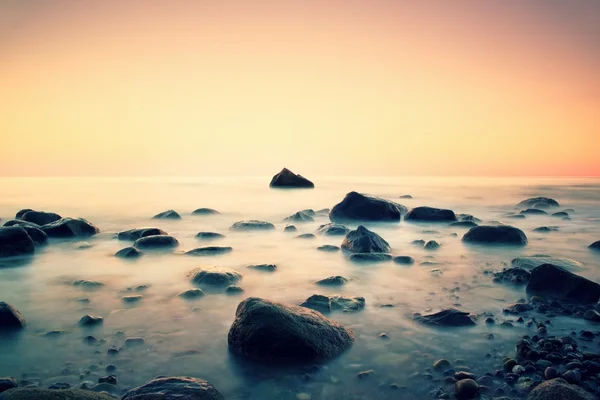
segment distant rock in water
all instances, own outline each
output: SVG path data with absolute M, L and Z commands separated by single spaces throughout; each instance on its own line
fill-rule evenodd
M 397 264 L 404 265 L 413 265 L 415 262 L 414 258 L 409 256 L 395 256 L 397 257 L 393 257 L 393 262 Z
M 240 286 L 234 285 L 230 285 L 226 288 L 225 292 L 229 295 L 235 295 L 243 293 L 245 291 Z
M 559 227 L 555 226 L 543 226 L 541 227 L 540 227 L 533 229 L 533 232 L 542 233 L 548 233 L 559 230 Z
M 137 258 L 143 255 L 143 253 L 139 250 L 134 247 L 127 247 L 122 249 L 115 253 L 115 256 L 121 258 Z
M 210 383 L 201 379 L 190 377 L 159 377 L 139 387 L 132 389 L 125 393 L 121 400 L 187 400 L 225 400 L 224 396 Z
M 284 167 L 280 172 L 273 177 L 270 183 L 270 188 L 314 188 L 314 184 L 310 181 L 299 174 L 295 174 L 291 171 Z
M 463 242 L 472 244 L 493 245 L 522 246 L 527 245 L 528 241 L 524 232 L 517 228 L 505 225 L 500 225 L 498 226 L 479 226 L 471 228 L 462 238 Z
M 296 232 L 297 230 L 297 228 L 293 225 L 286 225 L 284 229 L 284 232 Z
M 572 273 L 563 268 L 550 264 L 545 264 L 534 268 L 531 272 L 531 276 L 525 291 L 529 294 L 537 295 L 578 303 L 588 304 L 597 303 L 600 298 L 600 285 L 597 283 L 580 276 Z
M 221 214 L 220 212 L 214 209 L 208 208 L 198 208 L 192 212 L 192 215 L 217 215 Z
M 239 231 L 262 230 L 274 230 L 275 226 L 269 222 L 256 220 L 246 220 L 244 221 L 239 221 L 234 223 L 230 228 L 230 230 Z
M 151 218 L 155 219 L 181 219 L 181 216 L 175 211 L 171 209 L 160 213 Z
M 63 387 L 54 387 L 54 386 L 48 389 L 25 387 L 21 387 L 8 390 L 4 392 L 0 395 L 0 399 L 5 400 L 115 400 L 115 398 L 107 394 L 94 392 L 89 390 L 76 389 Z
M 162 249 L 178 247 L 179 243 L 176 238 L 168 235 L 151 235 L 153 236 L 148 236 L 137 239 L 134 243 L 134 247 L 141 249 Z
M 347 283 L 348 279 L 341 276 L 330 276 L 330 277 L 317 281 L 316 284 L 324 286 L 341 286 Z
M 473 222 L 477 224 L 479 224 L 483 221 L 482 220 L 470 214 L 456 214 L 456 216 L 459 222 Z
M 412 245 L 422 247 L 424 246 L 426 242 L 424 240 L 420 239 L 419 240 L 415 240 L 410 243 Z
M 330 210 L 329 208 L 325 208 L 323 209 L 317 210 L 315 213 L 320 216 L 329 216 Z
M 330 296 L 314 294 L 301 304 L 299 306 L 312 309 L 324 313 L 330 312 L 335 310 L 339 310 L 345 312 L 354 312 L 362 310 L 365 306 L 365 299 L 362 297 L 347 297 L 339 295 Z
M 310 216 L 301 211 L 300 211 L 284 219 L 285 222 L 311 222 L 315 220 Z
M 26 326 L 26 322 L 21 313 L 12 305 L 2 301 L 0 301 L 0 331 L 17 330 L 22 328 Z
M 431 241 L 426 242 L 424 246 L 424 249 L 427 250 L 438 250 L 441 246 L 442 245 L 438 242 L 434 240 L 429 240 Z
M 236 316 L 228 335 L 228 344 L 231 351 L 240 356 L 256 361 L 268 363 L 289 363 L 298 364 L 320 362 L 336 357 L 352 346 L 354 339 L 352 331 L 314 311 L 303 307 L 283 304 L 264 299 L 251 297 L 241 302 L 237 307 Z
M 149 236 L 160 235 L 166 235 L 168 233 L 158 228 L 137 228 L 133 229 L 127 230 L 118 233 L 118 240 L 129 240 L 134 241 L 140 238 Z
M 205 247 L 201 247 L 185 252 L 186 255 L 197 256 L 208 256 L 224 254 L 231 252 L 233 250 L 232 247 L 224 246 L 209 246 Z
M 450 224 L 451 227 L 470 228 L 477 226 L 479 225 L 476 222 L 472 221 L 458 221 Z
M 399 198 L 404 199 L 413 199 L 413 196 L 411 195 L 407 195 L 409 194 L 405 195 L 399 196 Z
M 596 251 L 600 251 L 600 240 L 593 243 L 589 246 L 589 249 Z
M 521 215 L 547 215 L 549 214 L 545 211 L 541 209 L 535 209 L 531 208 L 533 209 L 527 209 L 520 212 Z
M 221 239 L 225 238 L 225 235 L 219 233 L 213 232 L 201 232 L 197 233 L 196 238 L 203 240 L 210 240 Z
M 302 234 L 294 237 L 297 239 L 314 239 L 316 238 L 314 234 L 308 233 L 304 233 L 306 234 Z
M 528 271 L 522 268 L 518 267 L 513 267 L 494 274 L 494 280 L 495 282 L 512 284 L 517 286 L 524 285 L 528 283 L 531 275 Z
M 242 274 L 234 270 L 227 268 L 207 267 L 205 268 L 197 268 L 189 272 L 187 276 L 191 278 L 192 282 L 198 285 L 225 286 L 232 285 L 242 279 Z
M 337 236 L 344 236 L 351 230 L 344 225 L 333 223 L 327 223 L 329 224 L 320 225 L 317 231 L 320 235 Z
M 450 308 L 433 314 L 425 315 L 418 315 L 414 318 L 419 322 L 430 325 L 445 326 L 471 326 L 476 325 L 469 313 L 460 311 L 456 309 Z
M 526 219 L 526 215 L 520 214 L 510 214 L 512 215 L 507 215 L 506 218 L 515 219 Z
M 360 225 L 357 229 L 348 233 L 342 243 L 340 248 L 352 253 L 387 253 L 391 250 L 389 243 L 377 234 Z
M 563 218 L 568 218 L 569 216 L 570 215 L 566 212 L 562 211 L 563 212 L 558 212 L 554 213 L 551 215 L 552 217 Z
M 318 247 L 317 250 L 325 252 L 336 252 L 340 250 L 340 247 L 332 245 L 324 245 Z
M 554 257 L 543 255 L 535 255 L 533 256 L 517 257 L 510 262 L 513 267 L 519 267 L 527 270 L 531 270 L 541 265 L 546 264 L 550 264 L 569 270 L 580 270 L 584 268 L 583 264 L 577 261 L 570 259 L 566 258 Z
M 518 207 L 545 208 L 560 207 L 559 203 L 555 200 L 547 197 L 537 197 L 533 198 L 530 198 L 522 201 L 517 205 Z
M 24 213 L 19 217 L 17 218 L 22 220 L 28 222 L 34 223 L 38 225 L 45 225 L 59 220 L 63 217 L 55 213 L 31 210 Z M 19 215 L 19 213 L 16 214 Z
M 35 251 L 35 243 L 24 228 L 19 226 L 11 226 L 9 227 L 4 227 L 0 228 L 0 258 L 32 255 Z
M 570 384 L 562 378 L 556 378 L 543 382 L 537 386 L 529 393 L 528 400 L 596 400 L 597 397 L 574 384 Z
M 349 257 L 350 260 L 357 263 L 375 263 L 388 261 L 392 260 L 392 256 L 390 254 L 382 253 L 352 253 Z
M 89 280 L 77 280 L 73 282 L 73 286 L 78 287 L 85 289 L 96 289 L 101 287 L 105 285 L 101 282 Z
M 331 221 L 335 222 L 354 221 L 391 222 L 399 222 L 403 214 L 407 213 L 407 207 L 391 201 L 354 192 L 349 192 L 341 202 L 333 207 L 329 215 Z
M 81 318 L 79 322 L 79 325 L 84 326 L 94 326 L 99 325 L 103 323 L 103 317 L 100 317 L 92 316 L 88 314 Z
M 255 265 L 251 265 L 247 266 L 247 268 L 265 272 L 273 272 L 277 270 L 277 265 L 273 264 L 257 264 Z
M 406 221 L 419 222 L 454 222 L 458 220 L 454 212 L 451 210 L 434 208 L 430 207 L 416 207 L 411 210 L 406 214 L 405 219 Z
M 99 233 L 100 231 L 97 227 L 88 221 L 82 218 L 64 218 L 42 226 L 41 229 L 50 237 L 58 238 L 79 237 L 88 237 Z

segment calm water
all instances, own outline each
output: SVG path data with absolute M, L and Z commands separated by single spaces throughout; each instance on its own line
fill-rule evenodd
M 7 221 L 21 208 L 33 208 L 91 220 L 102 233 L 87 240 L 93 247 L 75 250 L 72 241 L 55 241 L 38 251 L 32 263 L 21 267 L 0 269 L 0 300 L 14 304 L 29 322 L 26 330 L 18 336 L 0 338 L 0 374 L 41 381 L 42 386 L 64 381 L 78 386 L 81 372 L 92 370 L 83 380 L 96 382 L 107 364 L 117 365 L 118 392 L 160 375 L 188 375 L 207 379 L 229 399 L 299 398 L 328 399 L 344 398 L 397 399 L 400 393 L 389 390 L 390 383 L 408 387 L 405 398 L 429 398 L 428 391 L 440 385 L 413 374 L 422 372 L 441 356 L 480 373 L 498 368 L 503 357 L 513 352 L 514 338 L 534 331 L 518 324 L 512 330 L 486 326 L 481 321 L 472 329 L 433 330 L 414 323 L 410 314 L 453 306 L 477 314 L 490 311 L 503 321 L 502 308 L 524 296 L 524 292 L 493 284 L 484 270 L 499 269 L 519 255 L 544 254 L 572 258 L 585 264 L 580 274 L 600 282 L 600 258 L 587 250 L 587 246 L 600 238 L 600 179 L 550 179 L 314 178 L 315 190 L 285 191 L 269 190 L 268 178 L 168 179 L 1 179 L 0 218 Z M 305 208 L 330 208 L 352 190 L 392 199 L 410 207 L 425 205 L 450 208 L 459 213 L 469 213 L 486 221 L 504 221 L 525 230 L 531 243 L 525 249 L 475 249 L 462 246 L 460 239 L 466 230 L 433 225 L 389 224 L 368 226 L 389 241 L 395 255 L 413 255 L 418 263 L 408 268 L 393 264 L 359 265 L 348 262 L 341 253 L 323 253 L 315 249 L 322 244 L 340 245 L 342 238 L 317 236 L 314 240 L 292 239 L 297 234 L 283 233 L 284 218 Z M 366 310 L 355 314 L 334 313 L 329 316 L 354 330 L 357 340 L 351 351 L 325 365 L 308 380 L 303 378 L 303 369 L 282 370 L 242 364 L 228 354 L 226 336 L 238 303 L 249 295 L 298 304 L 314 293 L 337 293 L 366 297 Z M 216 231 L 228 236 L 215 244 L 233 246 L 230 254 L 199 258 L 174 253 L 148 254 L 135 262 L 114 258 L 113 254 L 130 243 L 116 240 L 116 231 L 145 226 L 161 227 L 180 241 L 179 251 L 207 245 L 194 237 L 198 231 Z M 185 273 L 202 264 L 233 268 L 245 274 L 240 284 L 246 292 L 238 297 L 215 292 L 193 302 L 181 300 L 177 294 L 192 287 Z M 561 209 L 574 208 L 571 220 L 566 221 L 548 216 L 530 216 L 523 220 L 505 219 L 519 201 L 532 196 L 550 196 L 561 202 Z M 276 224 L 276 232 L 237 233 L 227 230 L 233 222 L 244 219 L 263 219 Z M 130 307 L 122 302 L 124 289 L 148 284 L 142 301 Z M 342 288 L 330 289 L 317 286 L 314 281 L 333 275 L 343 275 L 352 281 Z M 126 337 L 145 337 L 146 345 L 108 356 L 107 349 L 122 346 Z M 555 321 L 550 334 L 580 329 L 584 321 L 566 318 Z M 89 330 L 78 327 L 77 321 L 87 313 L 105 317 L 103 326 Z M 408 243 L 417 239 L 437 239 L 443 248 L 429 253 Z M 76 279 L 98 280 L 106 286 L 88 292 L 71 286 Z M 180 221 L 151 220 L 152 215 L 173 208 L 184 217 Z M 244 268 L 253 263 L 276 263 L 279 270 L 271 275 Z M 319 215 L 314 222 L 297 224 L 299 233 L 312 233 L 329 218 Z M 204 206 L 222 211 L 220 216 L 190 216 L 191 211 Z M 533 233 L 534 228 L 547 225 L 559 226 L 560 231 L 547 234 Z M 357 372 L 373 369 L 375 374 L 363 380 L 356 379 Z M 44 333 L 54 330 L 66 331 L 61 337 L 43 337 Z M 96 344 L 85 344 L 83 338 L 91 334 L 99 340 Z M 419 266 L 421 261 L 437 261 L 440 265 Z M 491 331 L 497 338 L 491 342 L 484 336 Z M 385 342 L 377 336 L 384 332 L 391 338 Z M 415 199 L 397 199 L 408 193 Z M 89 305 L 76 301 L 86 296 Z

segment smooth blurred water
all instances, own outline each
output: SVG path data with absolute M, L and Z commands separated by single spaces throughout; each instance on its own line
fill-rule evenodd
M 523 291 L 493 284 L 486 270 L 499 270 L 518 255 L 544 254 L 572 258 L 585 264 L 580 274 L 600 282 L 600 257 L 588 251 L 587 246 L 600 238 L 600 179 L 433 178 L 314 178 L 315 190 L 273 190 L 268 188 L 269 178 L 162 179 L 106 178 L 1 178 L 0 219 L 7 220 L 23 207 L 56 212 L 63 216 L 84 217 L 99 227 L 102 233 L 86 240 L 94 246 L 87 249 L 74 249 L 75 240 L 54 241 L 38 251 L 31 263 L 20 267 L 0 269 L 0 299 L 16 306 L 29 322 L 25 331 L 16 336 L 0 337 L 0 374 L 38 380 L 44 385 L 59 382 L 80 383 L 80 373 L 93 368 L 83 379 L 96 382 L 107 364 L 116 364 L 119 392 L 160 375 L 190 375 L 208 380 L 230 399 L 296 398 L 301 393 L 316 399 L 358 398 L 378 399 L 397 398 L 400 394 L 389 389 L 391 382 L 406 387 L 405 398 L 429 398 L 428 391 L 441 385 L 412 375 L 425 370 L 437 358 L 454 359 L 480 373 L 498 368 L 503 357 L 512 352 L 515 338 L 534 331 L 516 323 L 513 329 L 486 326 L 482 321 L 470 329 L 432 329 L 412 322 L 411 313 L 434 311 L 451 306 L 477 314 L 491 311 L 504 321 L 501 310 L 525 295 Z M 357 341 L 349 352 L 323 366 L 307 380 L 303 375 L 307 368 L 290 369 L 272 368 L 239 362 L 227 352 L 227 333 L 238 303 L 245 297 L 254 296 L 298 304 L 314 293 L 337 293 L 366 297 L 366 310 L 355 314 L 335 313 L 328 315 L 354 330 Z M 293 238 L 299 233 L 314 233 L 319 225 L 329 222 L 326 216 L 315 217 L 315 222 L 297 224 L 298 233 L 283 233 L 284 218 L 302 209 L 331 208 L 352 190 L 394 200 L 409 207 L 425 205 L 452 209 L 458 213 L 470 213 L 485 221 L 503 221 L 525 230 L 530 244 L 522 249 L 487 249 L 467 247 L 460 242 L 465 229 L 432 224 L 367 224 L 391 244 L 394 255 L 412 255 L 418 262 L 410 268 L 390 263 L 367 265 L 349 263 L 341 253 L 326 253 L 315 250 L 322 244 L 340 245 L 342 238 L 317 236 L 313 241 Z M 203 264 L 234 268 L 245 275 L 239 285 L 246 291 L 240 296 L 228 296 L 217 290 L 192 303 L 176 296 L 192 286 L 185 273 Z M 134 262 L 115 258 L 113 254 L 130 243 L 116 240 L 115 232 L 142 226 L 163 228 L 182 243 L 175 253 L 148 254 Z M 574 208 L 570 220 L 534 215 L 522 220 L 506 219 L 519 201 L 532 196 L 550 196 L 562 203 L 559 209 Z M 226 238 L 210 244 L 232 246 L 233 253 L 211 257 L 189 257 L 179 252 L 208 244 L 194 237 L 199 230 L 225 233 Z M 243 233 L 228 231 L 232 223 L 244 219 L 262 219 L 276 224 L 276 231 Z M 148 284 L 143 300 L 132 306 L 122 302 L 125 288 Z M 122 347 L 126 337 L 145 337 L 146 345 L 109 356 L 106 351 L 113 346 Z M 352 280 L 342 288 L 322 288 L 313 282 L 332 275 L 342 275 Z M 556 321 L 550 333 L 570 332 L 587 323 L 565 317 Z M 82 330 L 76 322 L 87 313 L 104 317 L 103 327 Z M 417 239 L 438 239 L 443 248 L 430 253 L 409 243 Z M 99 280 L 106 286 L 88 292 L 71 285 L 77 279 Z M 174 208 L 184 219 L 176 221 L 150 219 L 155 213 Z M 270 274 L 244 268 L 254 263 L 275 263 L 280 269 Z M 191 216 L 192 210 L 202 207 L 215 208 L 223 214 L 216 216 Z M 535 227 L 557 225 L 560 231 L 543 234 L 531 232 Z M 356 373 L 372 369 L 376 372 L 365 380 L 356 379 Z M 65 330 L 61 337 L 49 338 L 42 335 L 51 330 Z M 83 337 L 92 334 L 100 341 L 92 345 L 84 343 Z M 420 266 L 421 261 L 436 261 L 440 265 Z M 89 305 L 78 302 L 76 298 L 89 297 Z M 491 332 L 497 337 L 491 342 L 484 336 Z M 391 338 L 385 341 L 378 337 L 383 331 Z M 398 199 L 408 193 L 415 199 Z

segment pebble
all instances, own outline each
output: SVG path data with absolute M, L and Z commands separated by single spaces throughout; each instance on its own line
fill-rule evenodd
M 464 379 L 457 381 L 455 387 L 456 395 L 457 399 L 461 400 L 465 400 L 474 398 L 477 394 L 479 390 L 479 386 L 475 380 L 469 379 Z

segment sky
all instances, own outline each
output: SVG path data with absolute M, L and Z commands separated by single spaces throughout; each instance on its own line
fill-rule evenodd
M 594 0 L 458 0 L 454 1 L 336 0 L 270 1 L 96 0 L 0 0 L 0 176 L 150 176 L 273 175 L 285 166 L 306 176 L 364 175 L 380 176 L 600 176 L 600 1 Z

